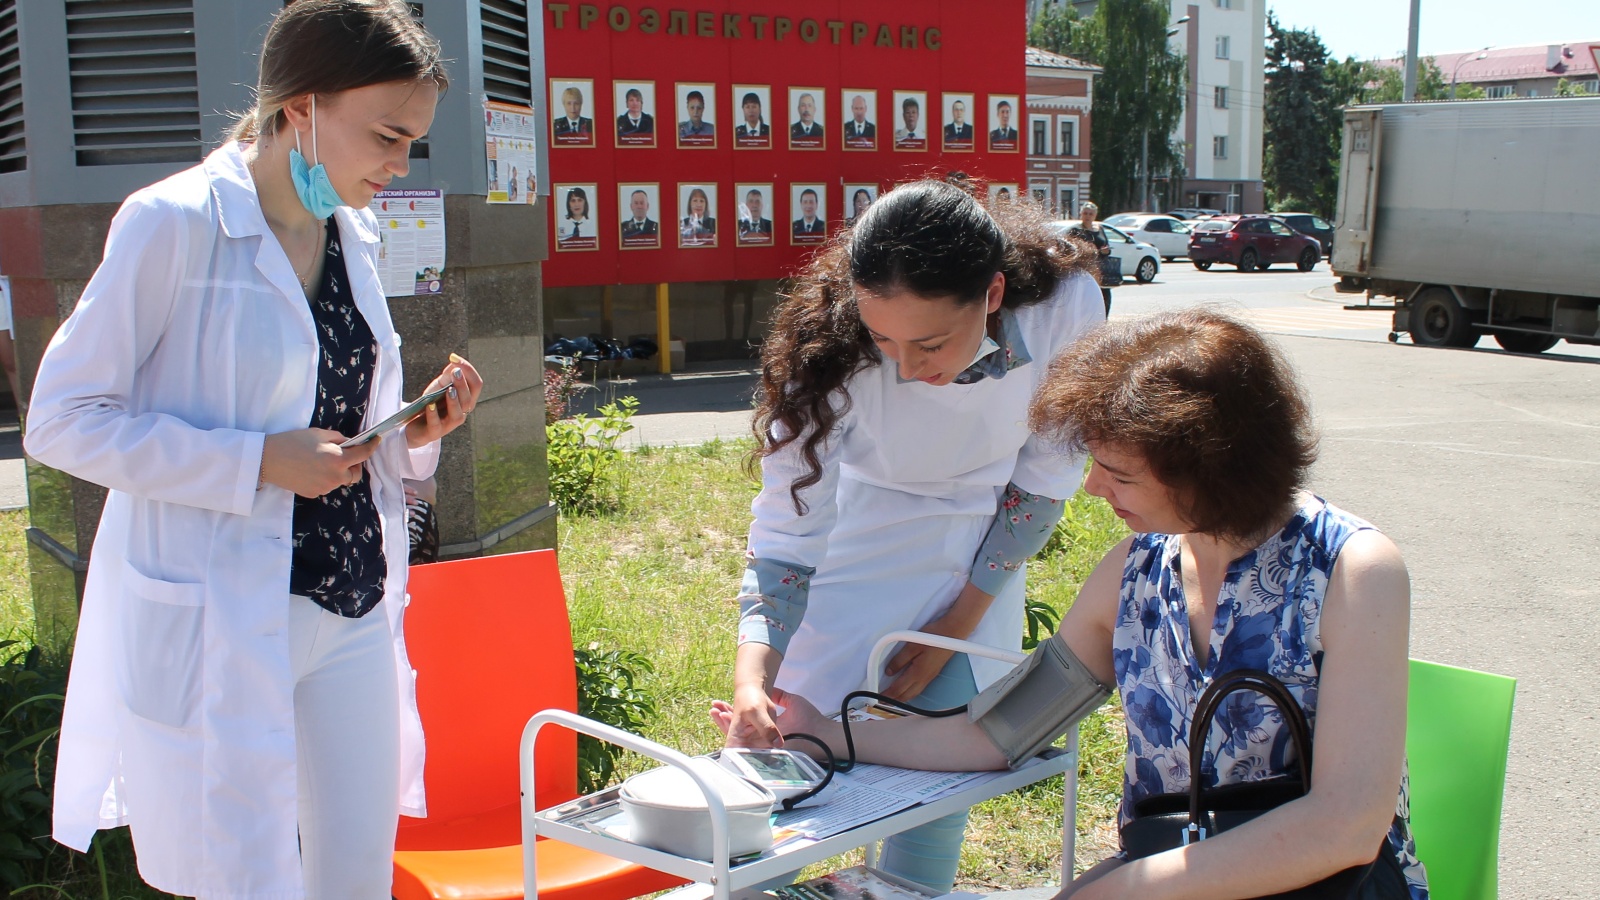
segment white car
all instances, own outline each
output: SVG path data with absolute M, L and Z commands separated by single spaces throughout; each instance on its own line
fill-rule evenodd
M 1187 254 L 1191 228 L 1187 222 L 1168 214 L 1135 214 L 1130 213 L 1117 215 L 1104 220 L 1104 224 L 1116 227 L 1128 234 L 1132 239 L 1156 246 L 1164 262 Z
M 1112 254 L 1121 261 L 1121 270 L 1124 278 L 1132 278 L 1141 283 L 1148 283 L 1154 280 L 1159 271 L 1161 253 L 1151 244 L 1134 240 L 1117 227 L 1104 223 L 1100 224 L 1110 246 Z M 1060 220 L 1053 223 L 1053 227 L 1062 232 L 1081 225 L 1081 220 Z

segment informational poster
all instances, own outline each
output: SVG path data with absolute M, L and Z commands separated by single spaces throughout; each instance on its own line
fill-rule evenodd
M 773 183 L 756 183 L 752 184 L 735 184 L 735 191 L 738 207 L 738 246 L 771 246 L 773 242 L 773 223 L 771 212 L 773 208 Z
M 583 184 L 554 184 L 552 194 L 552 207 L 555 219 L 553 231 L 556 237 L 556 250 L 560 252 L 597 250 L 599 246 L 598 229 L 595 206 L 598 200 L 598 188 L 595 183 Z
M 844 186 L 846 204 L 844 213 L 846 225 L 854 225 L 857 219 L 877 198 L 879 191 L 878 185 L 867 183 L 865 184 L 848 184 Z
M 514 204 L 531 205 L 535 203 L 537 183 L 536 176 L 535 121 L 533 108 L 485 99 L 486 147 L 488 182 L 487 202 L 493 204 Z
M 678 248 L 700 247 L 716 247 L 718 242 L 717 221 L 717 185 L 709 183 L 678 183 L 678 207 L 681 212 L 678 222 Z
M 893 107 L 898 117 L 894 138 L 894 149 L 898 151 L 924 151 L 928 149 L 927 130 L 927 93 L 923 91 L 894 91 L 893 96 Z
M 771 149 L 771 125 L 766 116 L 766 110 L 770 109 L 770 99 L 771 89 L 769 85 L 751 85 L 733 84 L 732 96 L 738 99 L 740 119 L 735 129 L 734 145 L 736 149 Z
M 821 183 L 811 184 L 796 183 L 791 185 L 791 207 L 793 218 L 791 225 L 791 245 L 820 244 L 827 240 L 826 185 Z
M 824 121 L 826 117 L 824 110 L 825 90 L 819 87 L 798 87 L 792 86 L 788 88 L 789 106 L 789 150 L 823 150 L 826 146 Z
M 596 147 L 594 121 L 594 79 L 552 79 L 550 81 L 550 108 L 556 111 L 556 117 L 552 120 L 551 141 L 555 147 L 577 147 L 592 148 Z
M 942 147 L 947 152 L 972 152 L 974 148 L 974 129 L 972 122 L 975 95 L 971 93 L 944 93 L 941 98 L 944 114 L 942 134 Z
M 434 189 L 380 190 L 369 205 L 377 221 L 379 238 L 378 269 L 385 296 L 391 297 L 441 294 L 446 251 L 443 191 Z
M 989 148 L 991 152 L 1016 153 L 1020 147 L 1019 135 L 1014 123 L 1017 108 L 1020 103 L 1020 97 L 1016 95 L 999 95 L 991 94 L 988 99 L 989 111 Z
M 840 96 L 850 116 L 844 122 L 842 130 L 843 146 L 844 150 L 861 150 L 872 151 L 877 149 L 877 91 L 873 89 L 845 89 Z

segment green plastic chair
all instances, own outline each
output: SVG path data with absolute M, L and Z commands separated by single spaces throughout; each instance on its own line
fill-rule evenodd
M 1420 858 L 1426 868 L 1433 900 L 1496 900 L 1498 843 L 1515 685 L 1514 678 L 1417 660 L 1410 660 L 1406 747 L 1409 765 L 1411 826 Z

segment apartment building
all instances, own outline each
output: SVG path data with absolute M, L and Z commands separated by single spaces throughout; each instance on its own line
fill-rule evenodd
M 1075 218 L 1080 202 L 1088 197 L 1091 178 L 1090 158 L 1090 134 L 1094 79 L 1102 69 L 1073 58 L 1030 47 L 1026 51 L 1026 122 L 1020 123 L 1027 152 L 1027 189 L 1034 198 L 1053 207 L 1061 218 Z

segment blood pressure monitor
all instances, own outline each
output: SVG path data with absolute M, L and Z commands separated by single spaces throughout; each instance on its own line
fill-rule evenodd
M 807 792 L 821 784 L 827 776 L 823 768 L 807 755 L 794 751 L 774 749 L 725 748 L 718 753 L 718 763 L 745 779 L 760 784 L 769 790 L 781 801 Z

